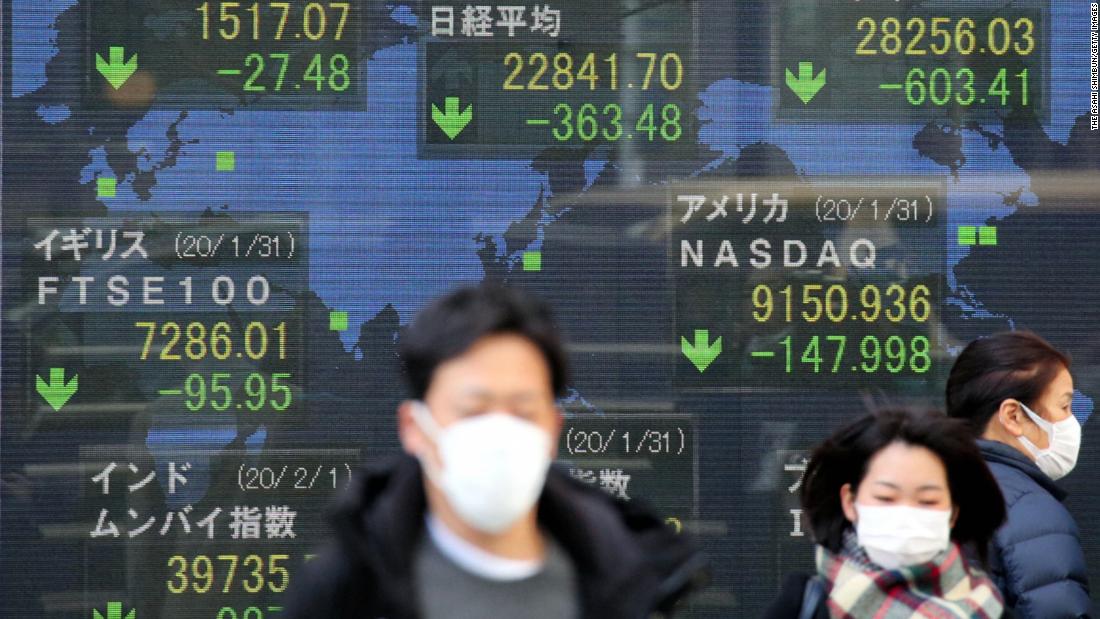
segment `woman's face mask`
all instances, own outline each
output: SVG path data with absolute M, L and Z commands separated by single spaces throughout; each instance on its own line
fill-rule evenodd
M 505 412 L 487 412 L 456 421 L 445 428 L 440 427 L 425 404 L 416 402 L 411 416 L 427 437 L 435 444 L 440 461 L 439 467 L 422 453 L 418 455 L 427 475 L 439 487 L 458 516 L 470 526 L 485 533 L 496 534 L 504 531 L 532 508 L 540 496 L 550 463 L 551 438 L 545 431 L 536 425 Z
M 1027 451 L 1031 454 L 1040 470 L 1052 479 L 1056 480 L 1066 476 L 1075 466 L 1081 445 L 1081 425 L 1071 413 L 1067 418 L 1057 422 L 1051 422 L 1044 419 L 1021 402 L 1020 406 L 1036 425 L 1048 436 L 1048 449 L 1041 449 L 1025 436 L 1021 435 L 1018 439 Z
M 856 527 L 858 542 L 873 562 L 888 570 L 928 562 L 949 547 L 952 511 L 912 507 L 901 505 L 885 505 L 881 506 L 863 505 L 856 503 L 857 518 Z
M 938 455 L 926 447 L 897 441 L 881 449 L 868 460 L 866 473 L 856 488 L 842 487 L 842 500 L 846 515 L 854 526 L 858 543 L 874 563 L 886 569 L 895 569 L 930 561 L 949 547 L 954 514 L 946 467 Z

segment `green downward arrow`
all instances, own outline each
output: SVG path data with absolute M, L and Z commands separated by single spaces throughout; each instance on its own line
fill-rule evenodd
M 713 343 L 709 343 L 709 331 L 705 329 L 698 329 L 694 331 L 695 339 L 694 345 L 685 338 L 681 336 L 681 348 L 683 353 L 695 366 L 702 373 L 718 357 L 722 349 L 722 338 L 718 337 Z
M 41 376 L 36 376 L 36 390 L 55 411 L 59 411 L 78 390 L 78 376 L 74 374 L 71 380 L 66 384 L 64 377 L 64 368 L 50 368 L 50 379 L 48 384 Z
M 812 62 L 799 62 L 799 73 L 797 79 L 790 69 L 785 69 L 786 77 L 786 83 L 797 96 L 807 105 L 824 86 L 826 82 L 826 69 L 822 69 L 816 77 L 813 76 L 813 66 Z
M 131 76 L 136 72 L 138 65 L 136 52 L 128 62 L 124 61 L 124 48 L 112 46 L 109 53 L 110 63 L 97 53 L 96 56 L 96 68 L 116 90 L 122 87 Z
M 471 121 L 473 117 L 472 105 L 468 105 L 464 111 L 459 111 L 460 102 L 458 97 L 445 97 L 445 112 L 440 110 L 436 105 L 432 104 L 432 119 L 450 139 L 454 140 Z
M 124 617 L 122 613 L 122 602 L 109 602 L 107 608 L 107 613 L 106 618 L 97 610 L 93 610 L 93 619 L 135 619 L 136 615 L 136 609 L 132 609 Z

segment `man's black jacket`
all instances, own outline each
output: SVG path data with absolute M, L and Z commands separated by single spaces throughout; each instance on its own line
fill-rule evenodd
M 331 513 L 336 540 L 314 560 L 310 562 L 292 590 L 285 615 L 289 619 L 414 619 L 418 616 L 416 587 L 413 579 L 416 546 L 423 540 L 426 503 L 418 461 L 403 455 L 392 463 L 359 473 Z M 556 467 L 551 467 L 538 507 L 539 525 L 568 552 L 576 570 L 583 619 L 639 619 L 670 612 L 675 603 L 704 578 L 705 560 L 684 537 L 630 502 L 612 500 L 602 492 L 575 480 Z

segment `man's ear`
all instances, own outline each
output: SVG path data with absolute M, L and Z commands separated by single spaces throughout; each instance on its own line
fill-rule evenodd
M 1024 423 L 1023 419 L 1024 413 L 1018 401 L 1011 399 L 1005 399 L 1000 405 L 994 417 L 997 421 L 1008 434 L 1016 438 L 1022 436 L 1024 432 Z
M 554 410 L 553 428 L 551 435 L 552 442 L 550 454 L 552 459 L 556 459 L 558 454 L 560 438 L 564 423 L 564 415 L 560 408 L 555 405 Z
M 415 456 L 423 452 L 425 444 L 425 439 L 422 432 L 412 416 L 413 410 L 416 403 L 412 400 L 403 400 L 397 409 L 397 422 L 399 438 L 405 452 Z
M 855 496 L 850 483 L 844 483 L 840 489 L 840 500 L 842 509 L 845 516 L 853 525 L 857 522 L 858 516 L 855 507 Z

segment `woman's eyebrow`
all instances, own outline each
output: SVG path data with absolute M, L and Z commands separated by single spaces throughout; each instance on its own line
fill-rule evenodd
M 941 491 L 945 489 L 942 485 L 936 484 L 926 484 L 917 488 L 918 492 L 933 490 Z

